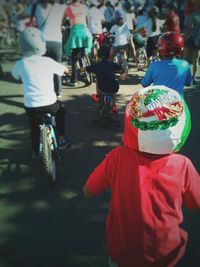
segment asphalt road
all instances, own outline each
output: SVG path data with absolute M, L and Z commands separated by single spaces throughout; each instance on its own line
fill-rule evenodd
M 140 87 L 139 83 L 144 73 L 133 69 L 128 79 L 121 84 L 118 97 L 120 128 L 103 130 L 97 126 L 91 126 L 91 120 L 97 107 L 92 103 L 90 96 L 95 90 L 94 84 L 89 87 L 73 88 L 63 87 L 63 96 L 62 100 L 66 108 L 67 116 L 67 131 L 73 145 L 72 149 L 63 151 L 63 160 L 59 162 L 59 176 L 55 187 L 49 185 L 38 163 L 31 160 L 29 133 L 27 119 L 23 107 L 22 85 L 9 80 L 9 73 L 18 57 L 16 51 L 8 50 L 0 51 L 2 58 L 2 64 L 5 76 L 0 79 L 0 189 L 0 267 L 107 267 L 107 261 L 105 253 L 105 220 L 108 209 L 109 194 L 106 193 L 94 199 L 86 199 L 82 193 L 82 187 L 88 176 L 95 167 L 112 148 L 120 144 L 123 131 L 123 116 L 126 103 L 136 89 Z M 199 155 L 200 147 L 200 119 L 199 115 L 200 85 L 196 86 L 185 90 L 185 97 L 191 111 L 192 119 L 192 131 L 188 140 L 181 152 L 190 158 L 200 173 L 200 159 Z M 200 217 L 199 213 L 184 210 L 184 222 L 182 226 L 189 234 L 189 239 L 187 251 L 181 266 L 188 267 L 200 267 Z

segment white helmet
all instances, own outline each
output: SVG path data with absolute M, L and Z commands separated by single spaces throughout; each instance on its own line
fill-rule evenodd
M 27 28 L 21 33 L 19 41 L 20 45 L 22 51 L 25 56 L 38 55 L 44 55 L 46 51 L 46 42 L 44 37 L 41 31 L 38 29 L 34 27 L 30 27 L 28 28 Z

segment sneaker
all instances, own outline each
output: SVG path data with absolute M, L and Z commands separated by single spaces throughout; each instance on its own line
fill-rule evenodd
M 96 103 L 99 103 L 100 101 L 100 96 L 96 94 L 92 94 L 91 96 L 92 100 Z
M 60 92 L 58 95 L 57 93 L 57 98 L 60 99 L 62 98 L 62 94 Z
M 112 108 L 111 113 L 114 114 L 118 113 L 118 109 L 116 105 L 113 105 Z
M 71 81 L 67 82 L 67 85 L 73 87 L 77 86 L 78 84 L 78 82 L 69 82 Z
M 66 138 L 58 142 L 58 145 L 59 149 L 71 148 L 71 142 Z
M 39 156 L 37 152 L 33 151 L 32 152 L 32 159 L 34 160 L 38 160 L 39 158 Z

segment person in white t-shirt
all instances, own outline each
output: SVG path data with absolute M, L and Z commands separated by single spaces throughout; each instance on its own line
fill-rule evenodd
M 120 50 L 126 51 L 128 47 L 128 43 L 130 42 L 131 44 L 132 40 L 132 36 L 126 23 L 124 23 L 124 16 L 122 12 L 118 10 L 114 12 L 114 19 L 116 23 L 117 24 L 114 24 L 110 30 L 110 33 L 115 35 L 115 40 L 113 46 L 111 50 L 110 60 L 113 60 L 114 58 Z
M 24 106 L 29 119 L 31 133 L 32 149 L 32 155 L 34 159 L 38 156 L 39 142 L 39 126 L 43 114 L 48 113 L 55 115 L 59 139 L 59 147 L 64 148 L 70 144 L 65 137 L 65 109 L 59 100 L 58 102 L 54 89 L 53 78 L 54 74 L 61 76 L 69 72 L 66 67 L 49 57 L 43 56 L 46 51 L 46 43 L 43 34 L 39 29 L 30 27 L 23 31 L 20 36 L 20 46 L 24 57 L 17 61 L 12 71 L 12 76 L 18 80 L 22 80 L 24 93 Z
M 148 60 L 149 62 L 151 58 L 152 57 L 157 55 L 157 46 L 160 35 L 161 37 L 162 32 L 162 28 L 164 21 L 163 22 L 160 18 L 159 20 L 159 9 L 158 7 L 154 5 L 147 11 L 148 19 L 143 23 L 143 27 L 147 29 L 147 35 L 148 37 L 147 42 L 146 49 Z
M 102 24 L 104 20 L 104 17 L 101 11 L 97 8 L 98 4 L 97 0 L 91 0 L 90 3 L 89 7 L 88 20 L 88 27 L 90 31 L 93 35 L 97 35 L 102 33 L 103 31 Z
M 62 62 L 62 52 L 63 48 L 62 43 L 62 32 L 61 28 L 62 22 L 63 17 L 66 6 L 66 4 L 61 4 L 56 0 L 41 0 L 37 5 L 35 11 L 35 16 L 38 27 L 42 32 L 43 33 L 46 40 L 46 46 L 47 50 L 45 56 L 51 57 L 53 59 L 60 63 Z M 61 97 L 62 93 L 62 91 L 61 78 L 57 75 L 55 75 L 54 79 L 54 83 L 55 91 L 58 97 Z

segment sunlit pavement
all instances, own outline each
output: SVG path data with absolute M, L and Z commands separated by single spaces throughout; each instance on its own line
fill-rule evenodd
M 123 131 L 123 117 L 126 104 L 133 94 L 140 86 L 140 82 L 144 74 L 132 68 L 126 81 L 119 81 L 121 83 L 117 101 L 119 109 L 118 118 L 121 124 L 120 129 L 113 129 L 103 130 L 97 126 L 93 128 L 91 121 L 97 107 L 92 101 L 90 95 L 95 92 L 95 84 L 85 88 L 82 82 L 75 88 L 63 86 L 62 100 L 66 108 L 67 122 L 67 131 L 73 145 L 72 149 L 63 151 L 63 160 L 59 161 L 58 181 L 54 187 L 49 185 L 38 163 L 31 160 L 29 133 L 27 120 L 23 107 L 23 97 L 22 84 L 14 82 L 9 79 L 9 73 L 18 57 L 17 52 L 9 50 L 1 51 L 4 76 L 0 81 L 0 184 L 0 267 L 107 267 L 107 260 L 105 253 L 105 220 L 108 209 L 109 194 L 105 194 L 92 200 L 85 199 L 82 193 L 82 187 L 87 177 L 94 168 L 113 147 L 120 145 Z M 185 97 L 191 110 L 192 124 L 192 130 L 188 140 L 181 152 L 189 157 L 200 173 L 200 159 L 199 155 L 200 147 L 199 137 L 200 133 L 199 105 L 200 101 L 200 85 L 198 80 L 196 85 L 185 89 Z M 190 211 L 184 211 L 184 220 L 183 227 L 189 232 L 189 241 L 187 251 L 181 266 L 190 267 L 199 267 L 200 259 L 200 215 Z

